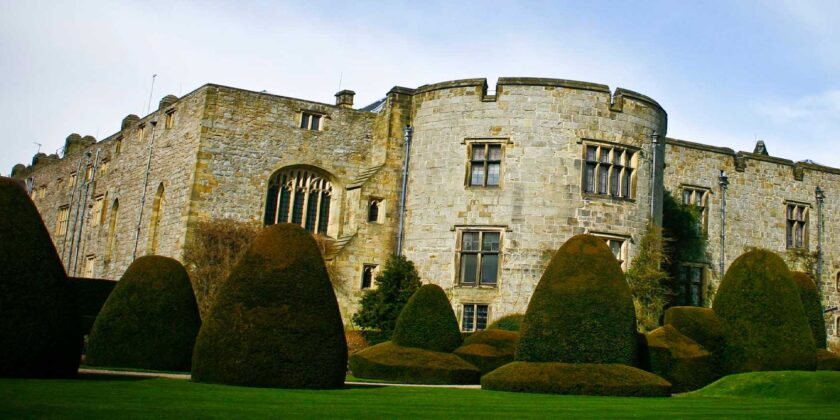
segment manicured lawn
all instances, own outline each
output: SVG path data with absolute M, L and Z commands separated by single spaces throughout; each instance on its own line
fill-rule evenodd
M 840 418 L 840 401 L 809 401 L 796 399 L 727 397 L 718 398 L 689 395 L 670 398 L 618 398 L 565 396 L 495 392 L 482 390 L 399 387 L 350 387 L 338 390 L 318 391 L 267 389 L 198 384 L 182 380 L 89 376 L 83 376 L 77 380 L 24 380 L 0 379 L 0 418 L 117 418 L 140 417 L 171 418 L 253 418 L 276 417 L 339 418 L 407 418 L 428 417 L 447 418 L 600 417 L 751 417 Z M 829 382 L 840 380 L 840 373 L 833 372 L 828 378 Z

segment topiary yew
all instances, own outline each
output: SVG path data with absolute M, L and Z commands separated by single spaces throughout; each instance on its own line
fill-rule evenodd
M 367 378 L 406 383 L 425 384 L 475 384 L 479 382 L 480 372 L 478 368 L 451 353 L 447 353 L 425 350 L 419 348 L 399 346 L 390 341 L 386 341 L 358 352 L 350 356 L 350 368 L 354 376 L 361 378 Z
M 826 346 L 826 329 L 825 320 L 823 314 L 823 309 L 818 291 L 816 286 L 810 275 L 803 272 L 795 271 L 791 273 L 798 288 L 800 298 L 815 341 L 816 347 L 824 349 Z
M 836 354 L 825 349 L 817 349 L 816 357 L 817 359 L 817 370 L 823 370 L 840 371 L 840 357 Z
M 521 328 L 521 324 L 524 318 L 524 314 L 517 314 L 510 314 L 502 317 L 492 323 L 488 327 L 488 329 L 497 329 L 511 331 L 515 332 L 519 332 Z
M 712 309 L 708 308 L 685 306 L 677 306 L 669 308 L 665 311 L 664 320 L 664 324 L 672 326 L 683 335 L 696 342 L 712 353 L 718 353 L 722 348 L 724 340 L 724 328 L 721 320 Z
M 787 266 L 780 256 L 767 250 L 758 249 L 747 252 L 734 261 L 727 271 L 714 299 L 713 310 L 723 320 L 725 341 L 721 354 L 724 373 L 775 370 L 814 370 L 816 365 L 814 340 L 795 284 Z
M 673 392 L 684 392 L 699 389 L 719 378 L 718 371 L 712 354 L 697 343 L 679 332 L 672 325 L 666 325 L 646 334 L 650 361 L 651 372 L 661 376 L 671 383 Z
M 583 395 L 657 397 L 666 397 L 670 395 L 671 385 L 664 379 L 654 374 L 622 364 L 582 364 L 513 362 L 494 370 L 481 378 L 482 389 L 503 391 Z
M 106 301 L 95 321 L 90 335 L 86 357 L 86 364 L 96 366 L 124 367 L 173 371 L 189 371 L 194 344 L 201 324 L 198 308 L 188 274 L 180 262 L 170 258 L 159 256 L 144 256 L 136 260 L 129 266 Z
M 201 328 L 194 351 L 192 377 L 194 381 L 265 387 L 304 388 L 334 388 L 343 386 L 347 362 L 347 347 L 337 301 L 320 252 L 311 234 L 294 224 L 277 224 L 262 229 L 220 288 L 217 298 Z
M 463 345 L 455 349 L 454 353 L 458 356 L 471 363 L 480 369 L 482 374 L 492 371 L 501 366 L 513 361 L 514 356 L 519 339 L 519 334 L 515 332 L 499 329 L 489 329 L 477 332 L 465 339 Z
M 71 377 L 77 373 L 81 355 L 82 341 L 80 330 L 80 318 L 66 274 L 49 234 L 35 206 L 21 186 L 14 180 L 0 176 L 0 377 Z
M 603 240 L 591 235 L 578 235 L 568 240 L 555 254 L 540 281 L 531 299 L 523 322 L 516 360 L 532 362 L 595 363 L 620 363 L 630 365 L 635 363 L 638 344 L 634 306 L 630 290 L 625 280 L 619 264 Z
M 391 341 L 395 344 L 407 347 L 413 347 L 440 352 L 451 352 L 461 344 L 462 338 L 455 315 L 445 293 L 438 285 L 428 284 L 420 287 L 409 300 L 399 315 Z

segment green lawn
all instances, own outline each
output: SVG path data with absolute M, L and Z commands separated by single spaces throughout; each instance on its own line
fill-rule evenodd
M 829 401 L 802 400 L 798 394 L 792 399 L 732 396 L 723 390 L 714 391 L 723 398 L 691 394 L 670 398 L 621 398 L 565 396 L 497 392 L 468 389 L 357 386 L 338 390 L 320 391 L 266 389 L 200 384 L 182 380 L 89 376 L 83 376 L 77 380 L 26 380 L 0 379 L 0 418 L 123 418 L 132 417 L 181 418 L 253 418 L 276 417 L 339 418 L 406 418 L 429 417 L 447 418 L 600 417 L 752 417 L 840 418 L 840 401 L 835 390 Z M 803 379 L 810 382 L 827 380 L 831 384 L 840 382 L 840 372 L 830 372 L 827 376 Z

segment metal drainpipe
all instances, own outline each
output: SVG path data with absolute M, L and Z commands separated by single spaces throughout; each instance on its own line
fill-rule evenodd
M 404 162 L 401 194 L 400 199 L 399 222 L 397 242 L 396 251 L 396 255 L 401 256 L 403 243 L 405 210 L 405 206 L 407 191 L 407 182 L 409 167 L 410 147 L 413 129 L 410 125 L 407 125 L 404 130 L 404 151 L 405 155 Z
M 822 252 L 824 223 L 823 222 L 823 205 L 825 197 L 824 191 L 818 186 L 815 189 L 815 197 L 817 202 L 818 220 L 817 231 L 818 235 L 817 252 L 816 283 L 819 294 L 822 292 L 822 278 L 823 252 Z
M 80 250 L 83 238 L 83 230 L 85 218 L 84 213 L 86 213 L 87 207 L 87 201 L 90 195 L 90 188 L 91 184 L 94 184 L 93 192 L 95 192 L 95 183 L 98 166 L 99 157 L 101 149 L 97 149 L 92 169 L 90 181 L 87 181 L 85 187 L 85 195 L 84 195 L 81 209 L 79 213 L 82 215 L 80 219 L 78 239 L 75 243 L 76 250 L 75 251 L 73 265 L 73 276 L 77 276 L 78 266 L 78 259 L 80 254 Z
M 86 185 L 85 179 L 86 171 L 84 174 L 80 173 L 81 164 L 76 173 L 76 181 L 79 191 L 79 195 L 76 199 L 77 203 L 72 203 L 72 207 L 68 210 L 68 219 L 72 212 L 72 208 L 76 207 L 76 214 L 73 219 L 72 230 L 65 233 L 65 239 L 69 233 L 70 235 L 70 252 L 68 256 L 66 270 L 71 273 L 73 259 L 74 257 L 74 248 L 76 241 L 76 234 L 77 228 L 83 209 L 81 209 L 78 201 L 82 199 Z M 85 152 L 86 162 L 85 168 L 90 164 L 92 155 L 89 151 Z
M 148 181 L 149 177 L 154 145 L 156 125 L 157 121 L 151 121 L 152 129 L 147 161 L 147 165 L 144 177 L 143 190 L 141 197 L 140 210 L 135 235 L 135 241 L 132 256 L 132 261 L 136 260 L 136 255 L 143 216 L 143 212 L 147 193 Z
M 657 154 L 659 143 L 659 136 L 655 129 L 651 135 L 652 141 L 651 177 L 650 192 L 651 197 L 650 204 L 651 205 L 650 214 L 651 221 L 655 224 L 656 216 L 655 208 L 656 196 L 655 189 L 656 185 L 657 159 Z
M 722 169 L 719 176 L 719 183 L 721 190 L 721 214 L 720 247 L 719 266 L 720 280 L 722 281 L 724 275 L 725 261 L 725 238 L 726 216 L 726 192 L 729 184 L 728 177 Z
M 75 194 L 77 189 L 81 189 L 81 184 L 79 181 L 79 173 L 81 169 L 83 159 L 81 156 L 77 165 L 76 178 L 76 182 L 71 191 L 71 195 L 69 203 L 73 203 L 75 198 Z M 66 254 L 67 246 L 67 238 L 69 233 L 65 228 L 65 234 L 64 241 L 62 245 L 62 262 Z M 68 207 L 68 223 L 69 225 L 70 213 L 72 207 Z M 69 268 L 69 256 L 65 267 Z M 72 251 L 72 241 L 71 243 L 71 253 Z M 75 222 L 74 224 L 74 230 L 75 228 Z

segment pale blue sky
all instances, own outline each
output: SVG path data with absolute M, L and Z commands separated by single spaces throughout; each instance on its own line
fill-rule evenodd
M 357 91 L 356 105 L 362 106 L 383 96 L 394 85 L 411 87 L 458 78 L 487 77 L 492 85 L 499 76 L 529 76 L 585 80 L 638 91 L 657 99 L 669 113 L 669 136 L 751 152 L 756 138 L 766 141 L 770 154 L 795 160 L 810 159 L 840 168 L 840 24 L 840 1 L 531 1 L 441 2 L 210 1 L 60 1 L 50 2 L 1 0 L 0 11 L 0 121 L 5 133 L 0 139 L 0 173 L 7 174 L 16 162 L 28 163 L 41 142 L 46 153 L 55 152 L 71 132 L 103 138 L 117 131 L 126 113 L 144 114 L 152 74 L 157 73 L 153 104 L 166 94 L 183 94 L 209 82 L 331 103 L 340 86 Z

